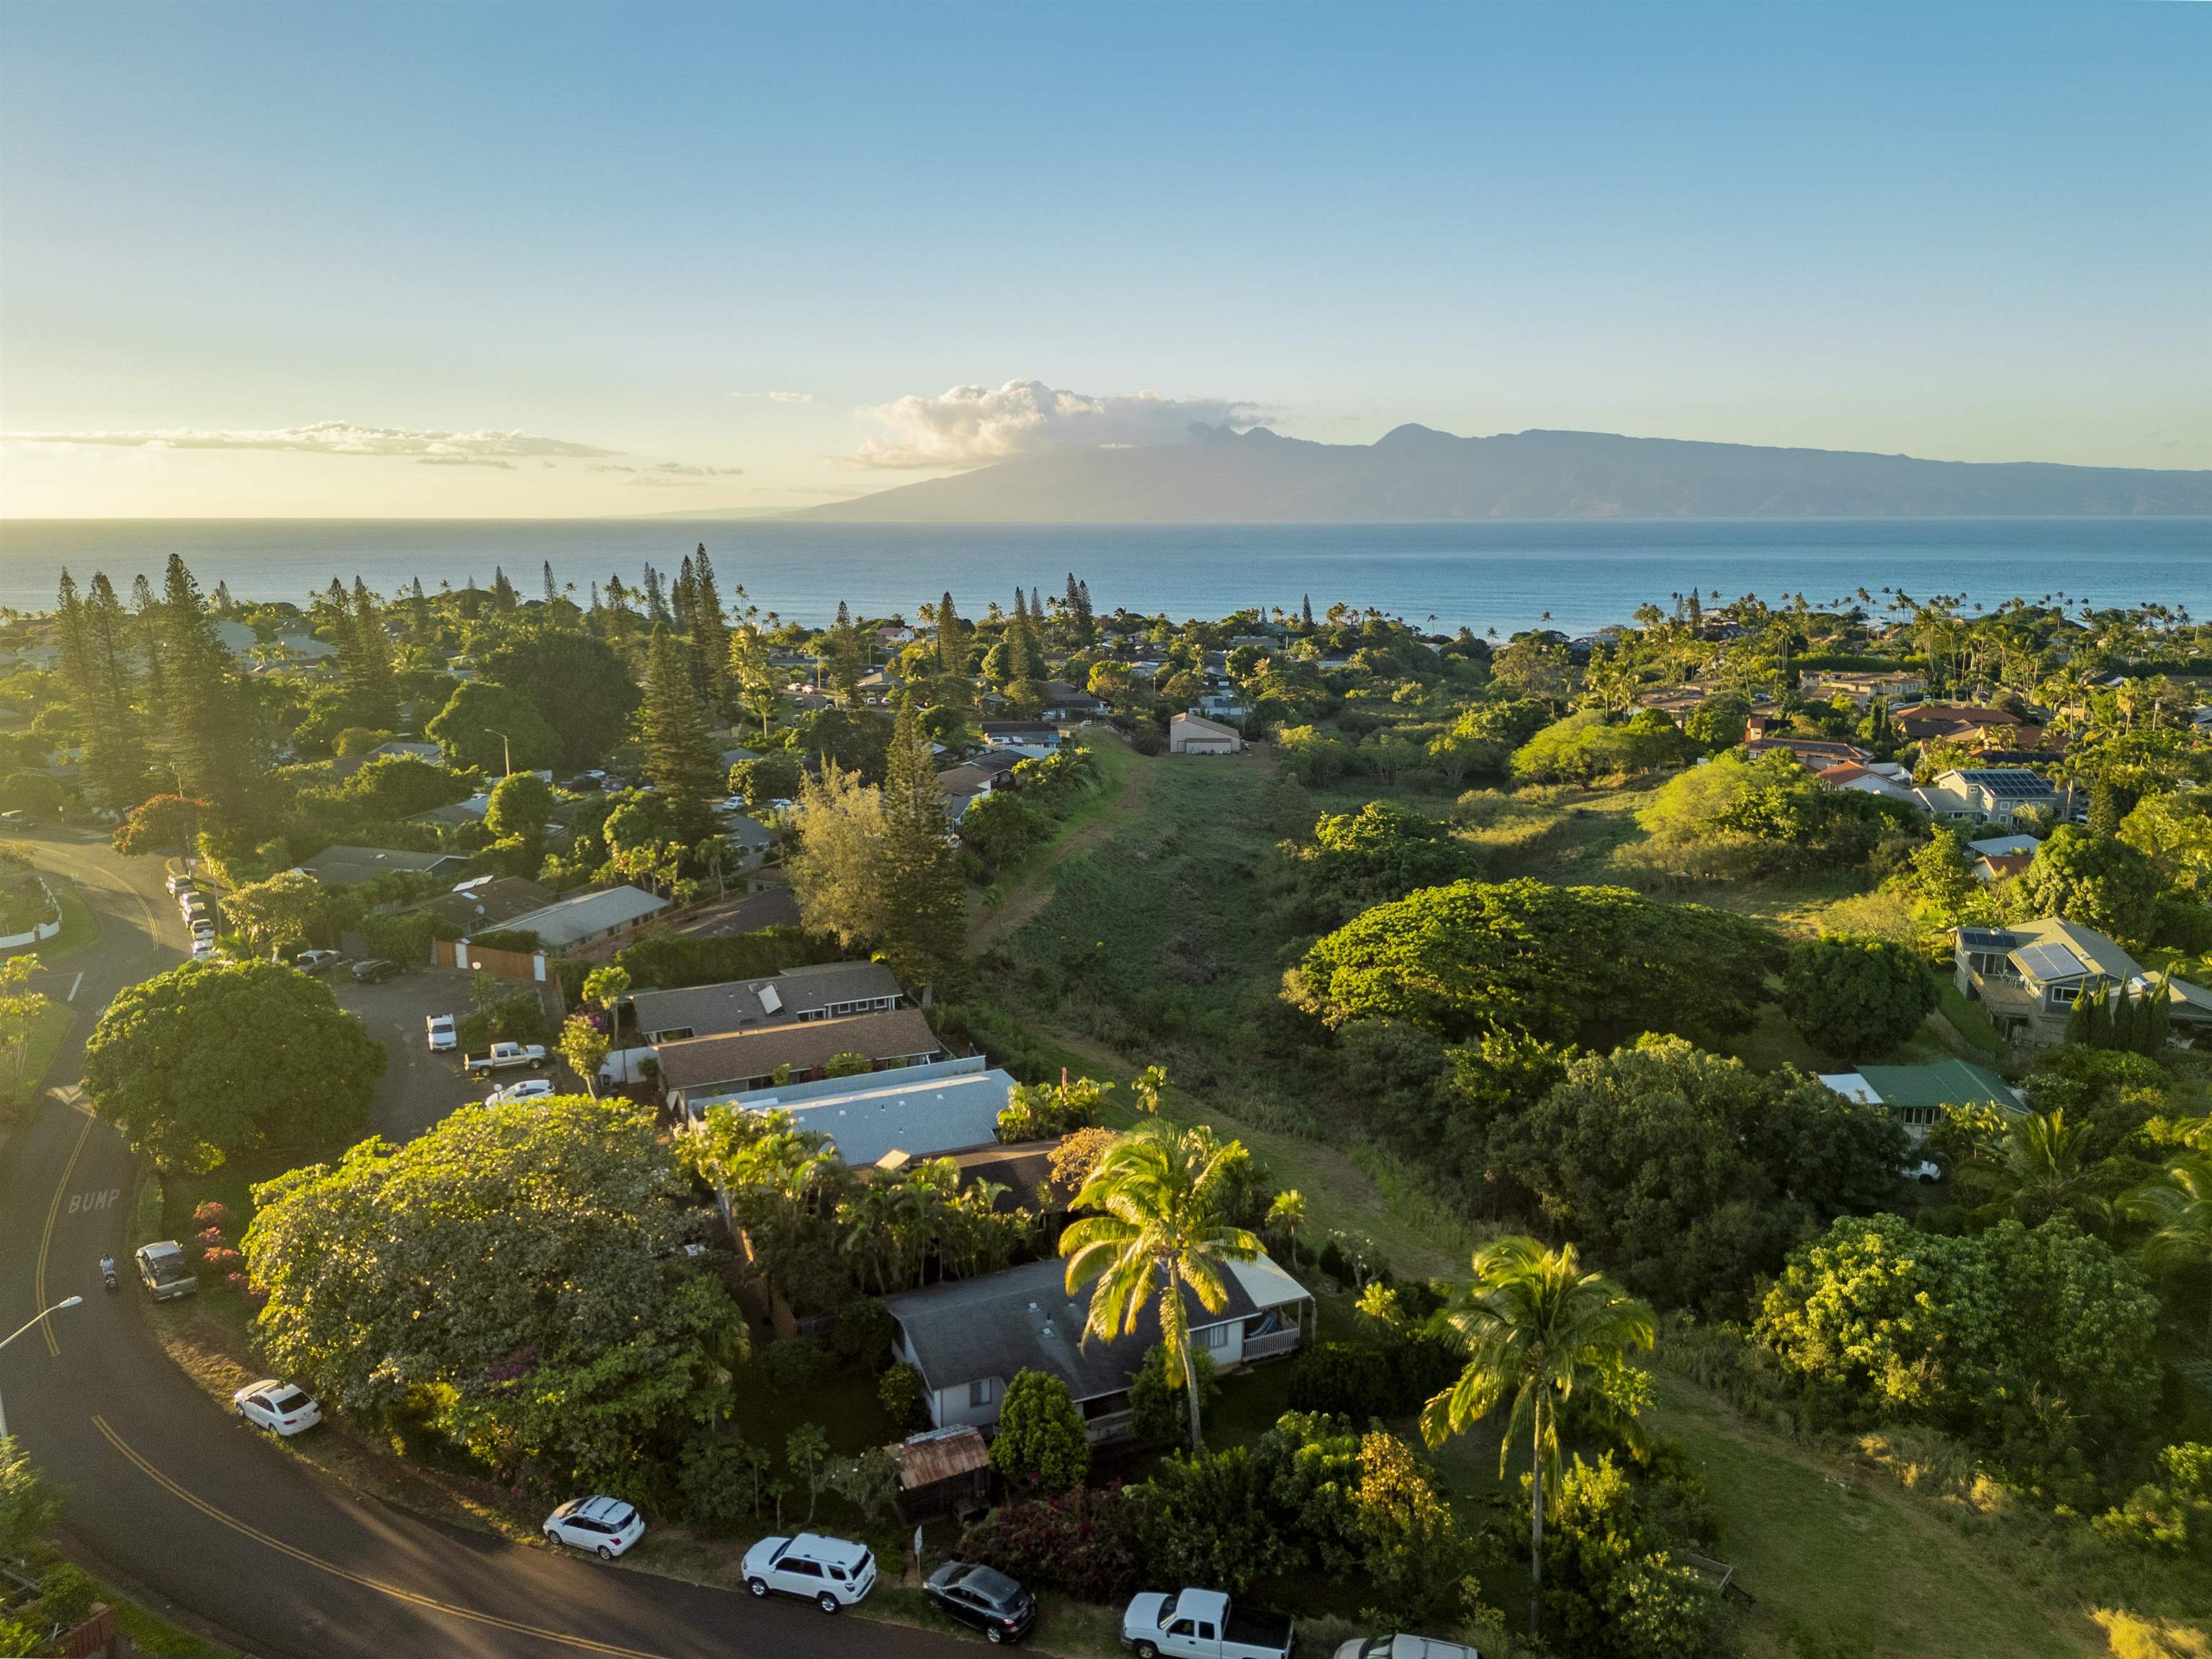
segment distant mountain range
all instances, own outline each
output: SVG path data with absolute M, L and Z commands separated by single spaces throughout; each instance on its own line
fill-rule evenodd
M 1006 461 L 963 475 L 907 485 L 789 515 L 812 520 L 903 523 L 1016 522 L 1357 522 L 1534 519 L 1672 519 L 2168 515 L 2212 514 L 2212 472 L 1934 461 L 1895 455 L 1637 438 L 1606 434 L 1540 430 L 1468 439 L 1407 423 L 1369 446 L 1333 445 L 1284 437 L 1267 429 L 1204 429 L 1187 444 L 1064 453 Z

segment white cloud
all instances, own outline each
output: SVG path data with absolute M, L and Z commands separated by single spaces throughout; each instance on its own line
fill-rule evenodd
M 594 458 L 618 453 L 600 447 L 516 431 L 479 430 L 470 432 L 366 427 L 339 421 L 323 421 L 290 428 L 260 429 L 167 429 L 59 432 L 10 432 L 0 434 L 4 441 L 57 445 L 210 450 L 248 450 L 425 459 L 448 465 L 496 464 L 501 458 Z
M 701 481 L 708 478 L 741 476 L 743 468 L 698 465 L 672 461 L 641 465 L 612 463 L 593 463 L 588 471 L 631 475 L 629 482 L 640 483 L 672 483 Z
M 1186 441 L 1197 426 L 1262 426 L 1269 418 L 1258 406 L 1239 401 L 1213 398 L 1173 398 L 1149 391 L 1131 394 L 1085 394 L 1030 380 L 1012 380 L 996 389 L 971 385 L 957 386 L 936 397 L 909 396 L 862 412 L 887 430 L 868 437 L 844 464 L 869 468 L 975 467 L 1016 457 L 1067 449 L 1150 446 Z
M 807 404 L 813 401 L 814 394 L 811 392 L 790 391 L 769 391 L 766 392 L 736 392 L 730 394 L 732 398 L 746 399 L 763 399 L 787 404 Z
M 514 462 L 495 457 L 468 454 L 454 454 L 439 453 L 416 457 L 416 465 L 427 465 L 485 467 L 514 471 Z M 543 460 L 540 466 L 553 466 L 555 463 Z

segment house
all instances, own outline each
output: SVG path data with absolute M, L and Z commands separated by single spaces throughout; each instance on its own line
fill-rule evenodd
M 443 752 L 439 744 L 406 739 L 394 739 L 380 744 L 369 751 L 365 759 L 408 757 L 418 759 L 432 764 L 442 764 Z
M 633 886 L 623 885 L 563 898 L 550 904 L 509 919 L 501 930 L 534 933 L 545 950 L 557 951 L 599 942 L 634 932 L 651 917 L 669 908 L 670 900 Z
M 1232 728 L 1191 714 L 1179 713 L 1170 718 L 1169 737 L 1170 751 L 1178 754 L 1205 755 L 1231 755 L 1242 752 L 1246 745 L 1243 735 Z
M 2086 993 L 2143 994 L 2155 983 L 2124 948 L 2099 931 L 2061 919 L 2048 918 L 2001 928 L 1962 927 L 1955 931 L 1954 980 L 1963 995 L 1983 1004 L 1998 1030 L 2017 1043 L 2039 1047 L 2063 1042 L 2074 1005 Z M 2185 1041 L 2212 1034 L 2212 993 L 2178 978 L 2167 981 L 2172 1036 Z
M 885 1012 L 902 1006 L 906 996 L 890 969 L 881 963 L 856 961 L 812 964 L 755 979 L 666 990 L 637 991 L 629 999 L 636 1030 L 643 1042 L 657 1044 L 738 1031 Z
M 495 930 L 518 917 L 544 908 L 554 901 L 555 894 L 535 882 L 524 878 L 478 876 L 459 884 L 452 890 L 404 907 L 402 914 L 428 914 L 460 928 L 465 934 Z
M 775 843 L 774 832 L 739 809 L 734 801 L 717 804 L 716 812 L 723 840 L 738 852 L 737 868 L 748 871 L 760 864 Z
M 1917 793 L 1910 786 L 1859 763 L 1845 763 L 1815 773 L 1816 781 L 1828 788 L 1867 793 L 1917 807 L 1922 804 Z
M 1799 691 L 1808 698 L 1846 699 L 1858 708 L 1866 708 L 1877 696 L 1893 705 L 1923 697 L 1927 688 L 1923 676 L 1909 671 L 1869 672 L 1846 672 L 1808 669 L 1800 672 Z
M 775 1086 L 778 1073 L 797 1083 L 822 1077 L 830 1059 L 858 1053 L 877 1070 L 931 1064 L 947 1057 L 945 1049 L 919 1010 L 898 1009 L 673 1041 L 655 1047 L 670 1107 L 694 1111 L 700 1103 Z
M 2024 854 L 2032 855 L 2042 843 L 2034 836 L 2018 832 L 1968 841 L 1966 844 L 1967 851 L 1978 856 L 2008 855 Z
M 989 748 L 1019 748 L 1048 751 L 1057 748 L 1061 741 L 1060 731 L 1048 721 L 1020 720 L 982 720 L 976 726 L 984 744 Z
M 298 867 L 325 886 L 339 886 L 364 882 L 397 872 L 435 876 L 449 870 L 457 871 L 467 862 L 462 854 L 436 852 L 430 853 L 336 844 L 303 861 Z
M 1949 1109 L 1988 1102 L 2012 1113 L 2026 1109 L 2020 1097 L 1993 1071 L 1955 1058 L 1930 1064 L 1861 1067 L 1854 1072 L 1820 1075 L 1820 1081 L 1837 1092 L 1864 1103 L 1884 1105 L 1905 1129 L 1910 1140 L 1917 1146 L 1929 1127 L 1942 1121 Z
M 937 773 L 938 785 L 945 800 L 947 819 L 957 823 L 974 801 L 991 793 L 1004 775 L 970 763 L 963 763 Z
M 1217 720 L 1242 720 L 1249 711 L 1243 696 L 1233 690 L 1210 690 L 1201 694 L 1198 703 L 1190 712 L 1201 717 Z
M 1984 742 L 1994 731 L 2001 742 L 2008 731 L 2022 724 L 2018 717 L 2003 710 L 1976 705 L 1946 702 L 1926 702 L 1893 713 L 1893 723 L 1904 737 L 1913 742 Z
M 1839 741 L 1784 736 L 1780 737 L 1749 737 L 1743 746 L 1755 759 L 1778 750 L 1791 753 L 1806 769 L 1815 773 L 1848 764 L 1866 767 L 1874 758 L 1870 753 L 1853 744 Z
M 2062 820 L 2071 813 L 2071 795 L 2037 774 L 2022 768 L 1951 769 L 1938 775 L 1932 785 L 1922 792 L 1923 799 L 1939 816 L 1999 823 L 2010 827 L 2021 810 L 2033 808 Z
M 1976 860 L 1972 872 L 1976 878 L 1986 884 L 2020 875 L 2032 865 L 2034 854 L 2023 853 L 1984 854 Z
M 972 1426 L 960 1425 L 911 1435 L 896 1449 L 900 1462 L 895 1504 L 901 1521 L 910 1527 L 932 1518 L 982 1505 L 991 1489 L 992 1470 L 988 1447 L 981 1432 Z
M 1062 1261 L 1048 1259 L 973 1279 L 949 1281 L 889 1297 L 886 1304 L 897 1328 L 893 1352 L 921 1372 L 927 1393 L 931 1420 L 937 1428 L 995 1424 L 1007 1385 L 1024 1369 L 1054 1375 L 1065 1381 L 1093 1441 L 1112 1438 L 1129 1431 L 1128 1388 L 1146 1352 L 1161 1340 L 1157 1302 L 1147 1307 L 1134 1333 L 1109 1340 L 1084 1337 L 1091 1287 L 1066 1291 Z M 1192 1342 L 1224 1370 L 1297 1350 L 1311 1320 L 1313 1301 L 1306 1289 L 1263 1254 L 1251 1261 L 1224 1263 L 1225 1304 L 1217 1312 L 1183 1293 Z
M 1104 702 L 1091 693 L 1068 682 L 1054 679 L 1047 681 L 1045 703 L 1048 713 L 1062 720 L 1100 716 L 1107 712 Z
M 803 1130 L 823 1133 L 846 1164 L 854 1168 L 889 1167 L 993 1146 L 1000 1114 L 1006 1107 L 1014 1079 L 978 1054 L 839 1077 L 817 1078 L 739 1092 L 686 1093 L 681 1109 L 694 1122 L 714 1104 L 730 1103 L 751 1110 L 787 1112 Z

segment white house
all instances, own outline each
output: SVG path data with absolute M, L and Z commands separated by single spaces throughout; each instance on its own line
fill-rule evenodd
M 1193 714 L 1180 713 L 1171 717 L 1169 733 L 1170 747 L 1172 753 L 1198 755 L 1233 755 L 1242 752 L 1246 746 L 1244 738 L 1234 729 Z

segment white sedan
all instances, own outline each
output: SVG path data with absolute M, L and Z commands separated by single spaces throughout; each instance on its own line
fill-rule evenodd
M 287 1437 L 319 1425 L 322 1419 L 319 1403 L 304 1391 L 292 1385 L 268 1378 L 237 1390 L 234 1395 L 234 1407 L 248 1423 Z
M 521 1080 L 492 1091 L 486 1098 L 485 1104 L 508 1103 L 547 1097 L 558 1092 L 550 1079 L 533 1078 Z
M 605 1559 L 611 1559 L 627 1551 L 642 1537 L 646 1525 L 634 1507 L 621 1500 L 603 1495 L 568 1501 L 553 1512 L 543 1527 L 546 1536 L 553 1541 L 592 1551 Z

